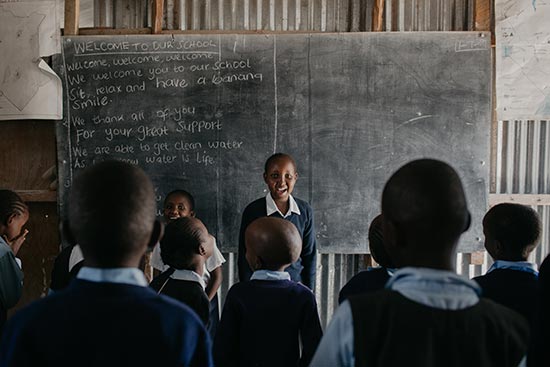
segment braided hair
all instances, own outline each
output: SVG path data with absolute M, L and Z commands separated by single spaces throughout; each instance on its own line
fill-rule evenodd
M 9 218 L 14 214 L 21 215 L 28 212 L 28 208 L 19 195 L 13 191 L 4 189 L 5 190 L 0 190 L 0 222 L 6 225 Z

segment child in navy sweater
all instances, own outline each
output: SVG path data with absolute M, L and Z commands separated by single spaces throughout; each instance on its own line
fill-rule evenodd
M 150 285 L 157 292 L 171 297 L 182 302 L 194 310 L 206 326 L 208 325 L 209 317 L 209 300 L 205 291 L 206 285 L 203 279 L 203 275 L 206 259 L 212 254 L 213 242 L 202 222 L 194 217 L 182 217 L 169 223 L 166 228 L 164 236 L 160 242 L 162 261 L 170 267 L 154 279 Z
M 284 270 L 290 274 L 292 280 L 302 283 L 311 289 L 315 290 L 316 264 L 316 246 L 313 213 L 312 209 L 308 203 L 291 195 L 298 176 L 296 164 L 293 158 L 289 154 L 277 153 L 267 159 L 264 169 L 264 180 L 269 190 L 267 195 L 252 202 L 245 209 L 242 216 L 239 239 L 238 260 L 239 281 L 246 281 L 250 279 L 253 270 L 246 261 L 245 230 L 255 219 L 267 216 L 282 218 L 293 223 L 298 230 L 302 240 L 302 248 L 298 258 Z
M 536 265 L 528 261 L 528 257 L 538 244 L 541 233 L 541 224 L 538 214 L 532 209 L 524 205 L 508 203 L 504 203 L 495 206 L 488 211 L 483 220 L 483 226 L 485 237 L 485 248 L 495 261 L 486 274 L 473 279 L 483 288 L 483 296 L 510 308 L 525 316 L 532 325 L 535 315 L 538 284 L 538 273 Z
M 311 359 L 320 340 L 322 333 L 314 294 L 306 287 L 289 279 L 290 275 L 283 270 L 298 258 L 301 248 L 301 237 L 295 226 L 288 221 L 279 218 L 265 217 L 256 220 L 247 227 L 245 236 L 246 250 L 246 258 L 253 271 L 251 281 L 238 283 L 232 287 L 228 293 L 214 344 L 215 363 L 217 367 L 232 366 L 307 366 Z
M 382 224 L 382 216 L 378 215 L 370 224 L 368 235 L 370 252 L 373 258 L 380 266 L 376 268 L 370 268 L 357 274 L 349 280 L 339 293 L 339 304 L 353 295 L 371 292 L 383 289 L 386 283 L 389 279 L 394 270 L 393 265 L 385 248 L 384 244 Z

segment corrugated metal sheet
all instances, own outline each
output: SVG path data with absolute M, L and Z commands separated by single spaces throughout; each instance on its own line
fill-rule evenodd
M 373 0 L 166 0 L 165 28 L 185 30 L 231 30 L 306 31 L 341 32 L 370 31 L 372 24 Z M 497 142 L 496 193 L 550 193 L 549 155 L 550 127 L 547 121 L 506 121 L 498 123 Z M 384 29 L 390 31 L 458 31 L 473 30 L 475 0 L 385 0 Z M 337 295 L 339 290 L 353 274 L 364 268 L 363 255 L 321 254 L 318 258 L 317 287 L 316 292 L 323 324 L 327 323 L 337 305 Z M 94 18 L 96 26 L 114 26 L 118 28 L 150 26 L 150 3 L 142 0 L 94 0 Z M 549 251 L 550 207 L 539 206 L 535 208 L 540 214 L 545 228 L 542 243 L 532 256 L 538 264 Z M 486 271 L 491 262 L 486 254 L 484 265 L 471 265 L 471 254 L 457 254 L 457 272 L 474 276 Z M 220 292 L 222 301 L 230 286 L 237 281 L 236 255 L 226 253 L 227 264 L 223 267 L 224 281 Z
M 496 193 L 509 194 L 550 194 L 550 121 L 499 121 L 497 128 L 497 147 L 496 176 Z M 550 240 L 549 236 L 550 226 L 550 206 L 534 206 L 541 218 L 543 225 L 543 237 L 540 244 L 531 256 L 532 261 L 540 264 L 545 257 L 550 251 Z

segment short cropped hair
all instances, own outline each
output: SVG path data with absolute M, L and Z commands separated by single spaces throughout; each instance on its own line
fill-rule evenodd
M 519 258 L 526 258 L 529 254 L 537 245 L 540 240 L 542 230 L 540 218 L 537 212 L 528 206 L 512 203 L 502 203 L 491 208 L 484 217 L 483 224 L 485 232 L 495 239 L 510 253 Z
M 395 172 L 385 185 L 382 197 L 382 211 L 385 219 L 393 222 L 402 228 L 406 228 L 409 235 L 428 240 L 435 244 L 441 241 L 455 241 L 469 226 L 470 218 L 465 195 L 461 181 L 456 171 L 450 166 L 444 162 L 432 159 L 420 159 L 407 163 Z
M 295 170 L 297 170 L 297 166 L 295 160 L 288 154 L 279 152 L 272 155 L 266 160 L 264 167 L 264 173 L 267 173 L 268 170 L 271 165 L 274 161 L 282 158 L 289 159 L 292 163 L 294 167 Z
M 69 201 L 69 224 L 76 241 L 80 244 L 85 258 L 92 258 L 102 267 L 116 267 L 123 261 L 135 255 L 137 251 L 141 251 L 141 246 L 148 243 L 154 226 L 156 206 L 153 185 L 150 179 L 139 167 L 118 161 L 109 160 L 94 165 L 85 169 L 75 179 L 70 192 Z
M 181 217 L 168 224 L 165 229 L 164 235 L 160 242 L 161 256 L 164 263 L 178 270 L 187 269 L 192 265 L 193 255 L 197 253 L 199 246 L 205 241 L 208 234 L 195 223 L 200 222 L 198 219 L 190 217 Z
M 13 191 L 4 189 L 0 191 L 0 222 L 7 226 L 7 221 L 12 214 L 17 214 L 21 215 L 29 211 L 27 206 L 18 194 Z
M 165 203 L 168 198 L 173 195 L 179 195 L 185 197 L 189 202 L 191 206 L 190 210 L 195 210 L 195 202 L 194 198 L 191 193 L 185 190 L 181 189 L 177 189 L 170 192 L 166 195 L 165 199 Z

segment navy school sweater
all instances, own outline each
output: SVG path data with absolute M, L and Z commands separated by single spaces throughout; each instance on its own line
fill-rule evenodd
M 289 280 L 253 280 L 235 284 L 228 292 L 214 344 L 213 354 L 216 367 L 235 366 L 243 367 L 252 366 L 271 366 L 276 367 L 307 366 L 311 360 L 322 335 L 322 331 L 320 323 L 314 294 L 304 286 Z M 300 339 L 303 349 L 300 355 Z
M 359 272 L 348 281 L 340 291 L 338 300 L 340 304 L 351 296 L 366 293 L 373 292 L 379 290 L 384 289 L 385 285 L 390 278 L 387 269 L 382 267 Z
M 300 215 L 293 213 L 285 219 L 293 223 L 299 231 L 303 241 L 301 254 L 299 259 L 284 270 L 290 274 L 293 281 L 300 282 L 311 289 L 315 289 L 316 261 L 316 246 L 314 225 L 313 212 L 308 203 L 300 199 L 294 198 L 300 211 Z M 245 209 L 242 216 L 239 239 L 238 260 L 238 266 L 239 278 L 240 282 L 249 280 L 253 272 L 250 268 L 245 257 L 246 250 L 245 245 L 245 231 L 249 224 L 256 219 L 267 216 L 266 205 L 266 199 L 263 197 L 249 204 Z M 282 218 L 279 213 L 275 213 L 270 216 Z

